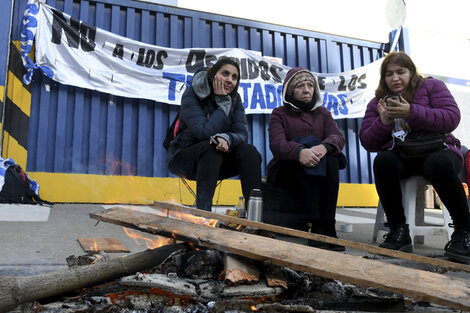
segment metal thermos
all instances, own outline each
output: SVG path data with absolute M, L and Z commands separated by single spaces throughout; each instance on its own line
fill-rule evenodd
M 261 190 L 257 189 L 253 189 L 250 194 L 250 197 L 248 205 L 248 220 L 256 221 L 258 222 L 262 222 L 262 215 L 263 211 L 262 204 L 263 206 L 262 194 Z

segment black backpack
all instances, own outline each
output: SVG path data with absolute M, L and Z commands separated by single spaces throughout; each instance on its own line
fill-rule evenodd
M 49 202 L 42 200 L 30 187 L 28 179 L 26 174 L 20 166 L 15 164 L 8 167 L 5 174 L 4 184 L 0 192 L 0 203 L 11 203 L 34 204 L 49 204 Z
M 179 117 L 180 119 L 181 108 L 180 108 L 177 113 L 172 123 L 168 129 L 167 129 L 165 138 L 163 142 L 163 146 L 167 151 L 171 142 L 176 136 L 180 130 L 180 124 Z

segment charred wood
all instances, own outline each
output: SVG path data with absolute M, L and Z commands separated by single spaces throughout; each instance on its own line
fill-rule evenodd
M 148 250 L 104 263 L 94 264 L 57 271 L 29 277 L 6 277 L 0 278 L 0 312 L 7 312 L 13 309 L 22 303 L 28 302 L 66 293 L 80 288 L 104 282 L 111 280 L 156 266 L 168 257 L 173 252 L 185 248 L 184 244 L 165 246 L 152 250 Z

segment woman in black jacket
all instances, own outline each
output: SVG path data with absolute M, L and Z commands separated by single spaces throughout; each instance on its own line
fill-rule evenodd
M 170 144 L 167 157 L 168 166 L 171 172 L 197 182 L 196 208 L 210 211 L 212 206 L 212 200 L 218 180 L 240 175 L 243 195 L 247 203 L 252 189 L 261 189 L 261 156 L 255 147 L 247 143 L 248 139 L 247 123 L 244 108 L 237 90 L 239 85 L 240 77 L 240 69 L 237 59 L 224 57 L 218 60 L 212 67 L 197 72 L 192 79 L 191 86 L 186 89 L 181 99 L 180 132 Z

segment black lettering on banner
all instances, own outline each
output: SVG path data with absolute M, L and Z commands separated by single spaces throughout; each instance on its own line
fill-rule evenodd
M 270 71 L 273 79 L 276 83 L 281 83 L 282 81 L 281 77 L 279 76 L 278 71 L 281 72 L 284 70 L 282 68 L 275 65 L 271 65 Z
M 189 73 L 194 73 L 201 68 L 204 67 L 204 60 L 206 52 L 203 50 L 191 49 L 189 52 L 186 62 L 186 71 Z
M 324 90 L 325 89 L 325 85 L 326 77 L 320 76 L 318 76 L 318 82 L 320 90 Z
M 90 25 L 84 23 L 80 23 L 80 35 L 81 33 L 80 40 L 81 46 L 83 51 L 88 52 L 94 51 L 95 46 L 95 42 L 96 28 Z
M 138 58 L 136 62 L 137 65 L 144 66 L 145 64 L 144 65 L 145 50 L 144 48 L 140 48 L 138 54 Z
M 246 80 L 248 78 L 247 69 L 247 60 L 246 58 L 242 58 L 240 61 L 240 71 L 241 71 L 240 75 L 240 79 L 242 80 Z
M 346 89 L 346 85 L 344 76 L 339 76 L 340 80 L 340 85 L 339 85 L 337 90 L 340 91 L 345 91 Z
M 367 83 L 363 82 L 367 77 L 366 73 L 365 73 L 361 75 L 358 80 L 358 85 L 359 83 L 358 89 L 366 89 L 367 87 Z
M 150 49 L 146 52 L 145 48 L 139 48 L 138 58 L 136 64 L 141 66 L 150 67 L 154 64 L 156 58 L 155 51 Z
M 156 65 L 153 65 L 153 68 L 160 70 L 163 69 L 164 66 L 162 58 L 166 58 L 168 57 L 168 53 L 164 50 L 160 50 L 157 54 L 157 55 L 156 59 L 157 63 Z
M 122 44 L 116 44 L 114 49 L 113 52 L 113 57 L 117 57 L 121 59 L 122 61 L 124 53 L 124 49 Z
M 150 49 L 150 50 L 147 51 L 146 56 L 144 63 L 146 67 L 151 67 L 155 61 L 156 55 L 155 56 L 155 51 Z
M 257 64 L 253 60 L 249 59 L 248 59 L 248 77 L 251 81 L 251 79 L 256 79 L 259 75 L 259 69 Z
M 205 65 L 206 67 L 210 67 L 216 63 L 217 61 L 217 57 L 214 55 L 207 55 L 205 58 Z
M 351 79 L 348 85 L 348 89 L 351 91 L 355 90 L 356 88 L 356 83 L 358 78 L 357 75 L 353 74 L 351 77 Z
M 64 17 L 62 13 L 52 8 L 53 13 L 52 30 L 51 42 L 57 44 L 61 44 L 62 34 L 62 30 L 63 30 L 67 39 L 67 43 L 69 47 L 77 49 L 81 43 L 81 49 L 86 52 L 94 51 L 95 45 L 96 28 L 90 25 L 83 23 L 76 19 L 70 17 L 70 24 L 68 24 Z
M 261 78 L 266 81 L 270 79 L 269 71 L 269 67 L 268 63 L 264 61 L 260 61 L 259 63 L 259 67 L 261 75 Z

